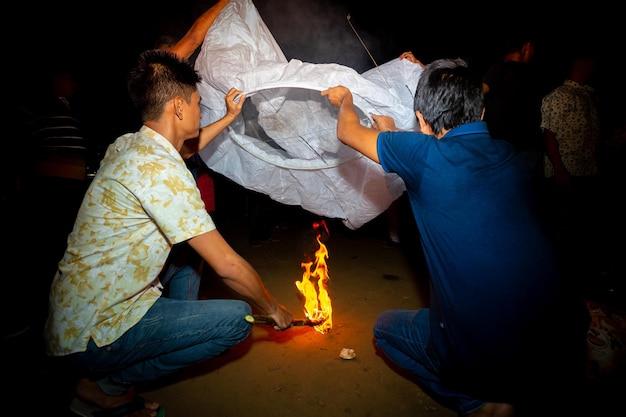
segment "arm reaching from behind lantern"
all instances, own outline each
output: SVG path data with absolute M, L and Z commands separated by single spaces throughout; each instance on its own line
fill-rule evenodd
M 219 0 L 197 18 L 182 38 L 177 41 L 173 38 L 169 36 L 160 36 L 155 43 L 155 49 L 165 50 L 174 54 L 183 59 L 188 60 L 200 46 L 204 40 L 208 31 L 217 18 L 219 14 L 231 0 Z M 227 93 L 225 97 L 226 107 L 226 113 L 223 117 L 208 125 L 202 128 L 199 138 L 186 141 L 180 151 L 183 158 L 187 159 L 202 149 L 231 123 L 240 114 L 245 98 L 242 91 L 238 90 L 233 87 Z
M 204 40 L 207 32 L 222 10 L 231 0 L 219 0 L 196 19 L 194 23 L 180 40 L 176 41 L 169 37 L 165 36 L 158 39 L 155 48 L 160 49 L 167 50 L 174 53 L 178 56 L 184 59 L 189 59 Z
M 411 51 L 409 51 L 402 53 L 399 57 L 400 60 L 405 59 L 411 62 L 419 65 L 422 67 L 426 66 L 421 62 L 421 61 L 416 58 L 415 57 Z

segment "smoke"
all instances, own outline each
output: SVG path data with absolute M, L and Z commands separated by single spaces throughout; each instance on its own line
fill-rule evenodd
M 366 30 L 359 26 L 359 22 L 352 18 L 352 24 L 366 47 L 362 45 L 349 23 L 347 17 L 351 13 L 345 1 L 331 0 L 253 0 L 255 5 L 264 21 L 281 47 L 287 59 L 298 59 L 305 62 L 316 63 L 335 63 L 351 67 L 358 72 L 363 72 L 373 67 L 374 63 L 368 55 L 368 50 L 379 65 L 387 60 L 382 50 L 383 42 Z
M 482 59 L 490 49 L 489 40 L 482 35 L 487 29 L 498 32 L 493 25 L 488 28 L 483 25 L 472 24 L 471 16 L 479 15 L 481 11 L 466 4 L 457 14 L 447 15 L 445 24 L 433 17 L 445 13 L 445 5 L 421 4 L 418 15 L 408 9 L 407 4 L 397 0 L 386 0 L 382 3 L 372 5 L 356 0 L 253 0 L 262 18 L 289 59 L 293 58 L 312 63 L 336 63 L 348 66 L 360 73 L 399 56 L 403 51 L 413 51 L 417 58 L 427 63 L 437 58 L 448 57 L 466 57 L 473 55 Z

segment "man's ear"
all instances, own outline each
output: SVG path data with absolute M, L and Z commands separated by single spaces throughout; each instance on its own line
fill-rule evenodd
M 420 129 L 420 132 L 426 134 L 434 134 L 433 130 L 432 129 L 429 124 L 425 121 L 421 112 L 419 111 L 415 111 L 416 117 L 417 117 Z
M 182 120 L 183 114 L 183 102 L 184 100 L 180 97 L 175 97 L 173 101 L 174 109 L 174 111 L 177 117 L 181 120 Z

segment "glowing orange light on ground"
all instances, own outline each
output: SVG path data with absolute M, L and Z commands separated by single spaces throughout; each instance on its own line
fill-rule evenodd
M 322 227 L 328 235 L 328 230 L 324 221 L 312 224 L 316 232 L 316 238 L 319 248 L 315 253 L 315 262 L 303 262 L 301 265 L 304 270 L 302 280 L 294 283 L 305 299 L 304 312 L 307 318 L 313 322 L 320 322 L 313 328 L 320 333 L 326 333 L 330 331 L 332 327 L 332 309 L 331 300 L 328 291 L 328 282 L 330 278 L 328 272 L 328 267 L 326 261 L 329 255 L 327 248 L 321 241 L 321 234 L 318 229 Z

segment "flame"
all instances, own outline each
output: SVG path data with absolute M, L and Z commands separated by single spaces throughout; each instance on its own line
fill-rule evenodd
M 302 280 L 294 283 L 305 299 L 304 310 L 305 316 L 313 322 L 321 322 L 313 327 L 315 330 L 323 334 L 329 332 L 332 327 L 332 310 L 331 301 L 328 291 L 328 282 L 330 278 L 328 274 L 328 268 L 326 260 L 329 257 L 327 247 L 321 242 L 321 234 L 318 230 L 322 225 L 328 235 L 328 230 L 324 221 L 313 223 L 313 227 L 316 231 L 316 240 L 319 246 L 315 253 L 315 261 L 300 263 L 304 270 Z

